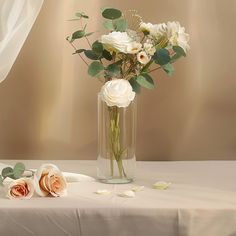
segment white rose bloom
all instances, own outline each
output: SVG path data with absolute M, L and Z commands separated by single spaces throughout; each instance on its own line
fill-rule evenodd
M 145 31 L 150 32 L 154 25 L 150 23 L 146 23 L 142 22 L 141 21 L 139 29 L 143 32 Z
M 186 32 L 185 34 L 185 28 L 181 26 L 179 22 L 168 22 L 167 25 L 167 36 L 169 40 L 169 43 L 173 46 L 180 46 L 185 52 L 190 49 L 190 47 L 188 43 L 189 41 L 189 36 Z
M 127 46 L 127 50 L 126 48 L 127 53 L 134 54 L 138 53 L 142 48 L 142 44 L 137 42 L 134 42 Z
M 156 49 L 153 44 L 147 42 L 145 43 L 144 44 L 144 49 L 146 53 L 152 56 L 152 54 L 153 56 L 156 51 Z
M 125 53 L 127 53 L 127 47 L 131 45 L 134 41 L 127 33 L 128 32 L 119 32 L 113 31 L 115 32 L 112 32 L 107 35 L 102 35 L 101 38 L 100 42 L 104 45 L 107 50 L 112 51 L 117 51 Z
M 148 63 L 150 61 L 151 57 L 149 57 L 145 51 L 142 51 L 137 54 L 137 59 L 140 63 L 144 65 Z
M 156 24 L 151 27 L 150 31 L 150 35 L 154 37 L 157 40 L 159 40 L 161 37 L 166 35 L 166 29 L 167 27 L 165 23 L 159 23 L 161 24 Z
M 108 107 L 109 106 L 125 107 L 129 106 L 130 102 L 135 98 L 135 92 L 133 92 L 132 87 L 128 81 L 123 79 L 117 79 L 106 82 L 103 86 L 102 86 L 100 94 L 103 101 L 105 101 Z

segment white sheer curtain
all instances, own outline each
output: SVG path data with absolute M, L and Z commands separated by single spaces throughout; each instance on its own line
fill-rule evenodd
M 40 10 L 44 0 L 0 0 L 0 82 L 4 80 L 8 74 L 28 35 L 35 21 Z

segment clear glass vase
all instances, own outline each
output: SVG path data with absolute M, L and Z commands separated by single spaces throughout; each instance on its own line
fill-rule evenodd
M 137 97 L 130 103 L 128 107 L 122 108 L 115 106 L 110 107 L 102 100 L 100 95 L 98 93 L 98 147 L 97 174 L 98 178 L 101 182 L 114 184 L 119 183 L 128 183 L 133 181 L 135 177 L 136 159 L 135 155 L 136 137 L 136 123 Z

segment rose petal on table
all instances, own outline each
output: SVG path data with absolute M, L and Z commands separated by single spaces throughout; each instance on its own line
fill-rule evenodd
M 134 186 L 131 190 L 134 192 L 138 192 L 143 190 L 144 188 L 144 186 Z
M 112 193 L 108 190 L 106 189 L 105 189 L 100 189 L 98 190 L 94 193 L 101 195 L 107 195 Z
M 172 184 L 170 182 L 160 181 L 156 182 L 154 185 L 153 183 L 153 188 L 161 190 L 166 190 L 168 188 L 170 188 L 168 187 Z
M 135 196 L 135 192 L 131 190 L 127 190 L 127 191 L 122 192 L 124 193 L 119 194 L 120 197 L 129 198 L 134 198 Z

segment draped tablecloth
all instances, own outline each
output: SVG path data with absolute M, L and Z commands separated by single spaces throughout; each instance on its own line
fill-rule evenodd
M 9 200 L 2 195 L 0 199 L 0 236 L 7 236 L 46 236 L 50 235 L 59 236 L 181 236 L 236 236 L 236 161 L 196 161 L 188 162 L 137 162 L 137 179 L 134 183 L 123 185 L 108 185 L 97 182 L 84 182 L 70 183 L 68 188 L 69 196 L 61 198 L 45 198 L 35 197 L 30 200 Z M 28 168 L 36 168 L 42 163 L 54 163 L 63 171 L 69 171 L 89 175 L 95 177 L 96 169 L 96 161 L 71 161 L 23 161 Z M 137 193 L 135 198 L 123 198 L 118 195 L 122 192 L 130 189 L 136 185 L 141 185 L 145 186 L 144 190 Z M 169 189 L 165 190 L 152 189 L 152 184 L 159 180 L 164 180 L 172 183 Z M 107 189 L 111 191 L 111 195 L 98 195 L 93 192 L 99 189 Z M 16 161 L 0 161 L 2 163 L 12 164 Z

